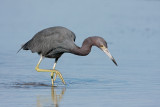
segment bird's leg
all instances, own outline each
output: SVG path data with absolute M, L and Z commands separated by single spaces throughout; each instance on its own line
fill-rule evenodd
M 57 63 L 58 59 L 55 59 L 55 62 L 53 66 L 53 70 L 55 70 L 55 67 Z M 54 80 L 55 82 L 57 75 L 57 74 L 55 73 Z
M 40 59 L 36 67 L 35 66 L 36 71 L 41 72 L 51 72 L 52 86 L 53 84 L 55 80 L 57 75 L 59 76 L 63 83 L 64 85 L 65 83 L 65 82 L 60 72 L 56 70 L 55 69 L 56 63 L 58 59 L 56 60 L 54 66 L 53 65 L 54 69 L 50 70 L 44 69 L 40 69 L 39 66 L 43 58 L 42 54 L 40 58 Z M 53 82 L 53 80 L 54 73 L 55 73 L 55 77 Z
M 57 74 L 55 72 L 55 76 L 53 71 L 52 73 L 51 71 L 51 78 L 52 84 L 53 86 L 55 79 L 56 81 Z M 56 67 L 57 60 L 55 60 L 55 62 L 53 66 L 53 70 L 55 70 L 55 65 Z M 53 78 L 54 77 L 54 80 Z
M 56 70 L 58 72 L 51 72 L 51 77 L 52 85 L 56 79 L 57 75 L 58 75 L 63 83 L 64 85 L 65 83 L 65 82 L 63 78 L 61 73 L 60 72 Z M 55 62 L 53 66 L 53 69 L 54 71 L 58 60 L 58 57 L 57 59 L 56 57 Z M 52 77 L 54 76 L 54 78 Z M 54 74 L 55 74 L 56 75 L 54 75 Z
M 57 74 L 53 72 L 51 72 L 51 78 L 52 84 L 53 86 L 55 79 L 56 81 Z M 56 65 L 57 61 L 56 59 L 55 62 L 53 66 L 53 70 L 55 70 Z M 54 75 L 54 74 L 55 74 L 56 75 Z M 54 80 L 53 78 L 54 77 Z
M 51 72 L 51 78 L 52 86 L 54 86 L 53 75 L 54 77 L 54 72 Z
M 36 71 L 40 72 L 39 66 L 43 58 L 42 54 L 40 58 L 40 59 L 36 67 L 35 66 Z

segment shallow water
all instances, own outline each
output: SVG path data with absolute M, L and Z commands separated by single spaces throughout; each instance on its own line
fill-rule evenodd
M 120 1 L 112 0 L 105 0 L 95 1 L 89 0 L 83 1 L 75 1 L 71 0 L 63 1 L 33 1 L 25 0 L 22 2 L 21 0 L 11 1 L 6 0 L 0 2 L 0 12 L 1 14 L 0 27 L 1 36 L 0 43 L 0 107 L 36 107 L 78 107 L 82 106 L 87 107 L 107 107 L 105 106 L 114 107 L 159 107 L 160 103 L 160 52 L 159 48 L 160 42 L 160 16 L 159 12 L 160 8 L 160 0 L 124 0 Z M 51 26 L 55 26 L 57 25 L 64 26 L 72 30 L 77 35 L 76 44 L 80 45 L 86 37 L 97 35 L 102 36 L 108 43 L 109 50 L 116 60 L 119 66 L 117 68 L 109 59 L 105 54 L 95 47 L 92 48 L 92 52 L 86 57 L 72 55 L 70 54 L 65 54 L 60 58 L 56 67 L 62 74 L 67 85 L 62 84 L 60 79 L 58 77 L 53 88 L 51 85 L 50 73 L 40 72 L 36 72 L 34 68 L 39 60 L 39 56 L 28 51 L 21 51 L 17 55 L 16 53 L 20 46 L 22 44 L 28 40 L 36 33 L 40 30 Z M 53 59 L 44 59 L 39 67 L 48 69 L 52 68 L 54 61 Z

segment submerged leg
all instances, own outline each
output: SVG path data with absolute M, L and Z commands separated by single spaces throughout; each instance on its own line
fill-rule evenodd
M 52 70 L 43 69 L 39 69 L 39 66 L 43 58 L 42 54 L 40 58 L 40 59 L 35 69 L 37 70 L 35 71 L 42 72 L 51 72 L 51 76 L 52 84 L 53 85 L 57 75 L 58 75 L 63 83 L 64 85 L 65 83 L 65 82 L 60 72 L 56 70 L 55 69 L 56 63 L 58 59 L 56 59 Z M 55 72 L 55 77 L 53 81 L 53 78 Z

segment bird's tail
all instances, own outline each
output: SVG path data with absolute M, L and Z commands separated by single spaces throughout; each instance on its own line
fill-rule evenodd
M 24 50 L 28 50 L 27 46 L 28 42 L 27 43 L 21 46 L 21 48 L 16 52 L 18 53 L 22 48 Z
M 17 51 L 17 53 L 22 49 L 24 45 L 20 46 L 22 47 Z

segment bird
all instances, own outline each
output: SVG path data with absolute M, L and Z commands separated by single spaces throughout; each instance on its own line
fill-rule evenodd
M 50 27 L 42 30 L 37 33 L 27 42 L 21 46 L 17 53 L 22 49 L 25 50 L 29 50 L 33 53 L 38 53 L 39 56 L 40 54 L 40 58 L 36 67 L 35 68 L 36 71 L 41 72 L 51 72 L 51 81 L 53 86 L 57 76 L 57 75 L 59 76 L 63 84 L 65 84 L 65 82 L 63 78 L 61 73 L 57 70 L 55 69 L 58 59 L 65 53 L 69 53 L 74 54 L 80 56 L 84 56 L 88 55 L 91 51 L 92 46 L 95 46 L 102 50 L 113 62 L 116 66 L 118 66 L 115 60 L 108 50 L 108 46 L 107 43 L 102 37 L 98 36 L 93 36 L 86 38 L 83 42 L 81 47 L 77 46 L 75 43 L 76 36 L 75 35 L 72 31 L 67 28 L 60 26 L 56 26 L 54 27 Z M 54 68 L 50 70 L 48 69 L 40 69 L 39 66 L 43 58 L 54 58 L 55 60 L 53 67 Z

